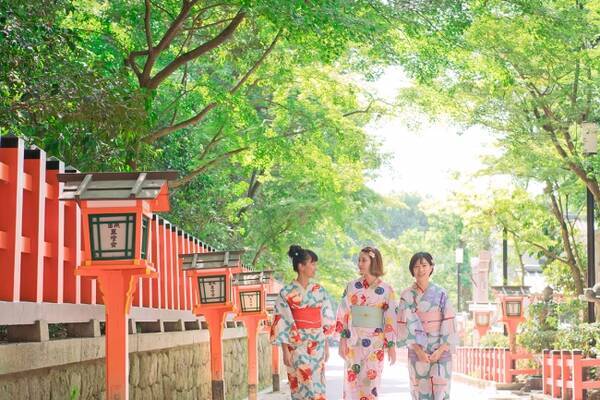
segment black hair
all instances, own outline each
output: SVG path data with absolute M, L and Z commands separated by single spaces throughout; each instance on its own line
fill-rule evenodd
M 314 262 L 318 261 L 318 257 L 316 253 L 308 249 L 304 249 L 298 245 L 291 245 L 288 252 L 288 256 L 292 259 L 292 263 L 294 271 L 298 272 L 298 265 L 302 263 L 303 264 L 310 261 L 314 261 Z
M 435 265 L 431 254 L 427 252 L 416 252 L 411 258 L 409 264 L 409 269 L 412 276 L 414 277 L 414 268 L 418 261 L 422 260 L 423 259 L 427 261 L 432 267 Z M 433 269 L 430 274 L 433 273 Z

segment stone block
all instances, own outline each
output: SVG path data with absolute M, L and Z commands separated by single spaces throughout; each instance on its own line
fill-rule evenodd
M 7 338 L 9 342 L 45 342 L 49 340 L 49 334 L 48 323 L 43 320 L 37 320 L 34 324 L 28 325 L 9 325 L 7 328 Z
M 100 322 L 95 319 L 89 320 L 91 321 L 80 323 L 69 323 L 65 324 L 66 330 L 69 337 L 101 337 L 100 326 Z
M 182 319 L 175 321 L 166 321 L 163 323 L 165 332 L 176 332 L 185 331 L 185 325 Z
M 130 354 L 130 358 L 129 361 L 130 365 L 129 374 L 129 382 L 131 386 L 136 387 L 139 385 L 140 379 L 140 364 L 139 359 L 140 355 L 136 353 L 134 354 Z

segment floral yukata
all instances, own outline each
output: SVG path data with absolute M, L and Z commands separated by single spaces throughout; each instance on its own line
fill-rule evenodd
M 396 301 L 392 287 L 379 279 L 370 286 L 365 279 L 361 278 L 349 283 L 343 295 L 341 303 L 338 309 L 336 329 L 342 339 L 347 339 L 348 351 L 346 355 L 344 387 L 344 399 L 369 400 L 378 399 L 378 390 L 384 363 L 384 351 L 388 348 L 395 345 L 396 335 L 395 323 L 396 319 Z M 353 313 L 352 308 L 356 306 L 376 308 L 378 313 L 382 313 L 381 326 L 377 327 L 368 327 L 358 326 L 358 322 L 353 323 Z
M 430 283 L 424 292 L 416 283 L 402 292 L 399 300 L 398 323 L 398 346 L 408 346 L 408 357 L 411 395 L 413 400 L 437 400 L 450 399 L 450 383 L 452 371 L 452 355 L 454 351 L 457 338 L 455 331 L 455 314 L 448 298 L 447 292 L 440 286 Z M 431 354 L 444 343 L 448 345 L 450 351 L 445 351 L 437 362 L 433 363 L 420 362 L 416 354 L 411 348 L 412 343 L 420 345 L 427 354 Z
M 334 333 L 335 316 L 330 297 L 324 288 L 317 284 L 311 283 L 305 289 L 297 281 L 293 281 L 281 290 L 275 305 L 274 318 L 270 334 L 272 345 L 288 345 L 291 352 L 292 367 L 287 368 L 288 378 L 291 390 L 291 399 L 296 400 L 307 399 L 326 400 L 325 364 L 324 355 L 326 337 Z

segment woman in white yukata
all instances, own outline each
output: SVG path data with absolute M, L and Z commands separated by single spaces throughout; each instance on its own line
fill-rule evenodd
M 292 260 L 293 269 L 298 274 L 296 279 L 282 289 L 275 305 L 274 318 L 270 335 L 272 344 L 281 345 L 284 363 L 287 368 L 292 400 L 326 400 L 325 364 L 329 355 L 329 349 L 327 339 L 334 331 L 335 317 L 330 297 L 325 289 L 318 284 L 310 281 L 315 275 L 318 258 L 316 254 L 310 250 L 294 245 L 289 248 L 288 254 Z
M 400 296 L 398 310 L 398 346 L 408 346 L 410 386 L 411 395 L 413 400 L 445 400 L 450 398 L 450 383 L 452 371 L 452 355 L 454 351 L 457 338 L 455 330 L 455 315 L 446 290 L 430 281 L 430 277 L 433 272 L 434 266 L 433 257 L 428 252 L 420 252 L 413 255 L 409 264 L 410 271 L 415 280 L 414 284 L 402 292 Z

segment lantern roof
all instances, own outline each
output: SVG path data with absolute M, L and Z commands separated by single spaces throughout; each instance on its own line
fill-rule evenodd
M 502 286 L 493 286 L 492 289 L 496 291 L 498 294 L 510 296 L 526 296 L 530 294 L 530 286 L 516 286 L 504 285 Z
M 470 303 L 469 303 L 468 307 L 469 311 L 474 312 L 491 312 L 496 311 L 497 307 L 497 304 L 492 302 L 485 303 L 481 303 L 474 302 Z
M 236 250 L 232 251 L 210 252 L 183 254 L 179 256 L 183 259 L 183 269 L 186 270 L 209 269 L 239 267 L 241 261 L 241 257 L 245 250 Z
M 106 200 L 145 199 L 152 200 L 157 198 L 161 193 L 166 182 L 178 178 L 178 172 L 174 171 L 154 171 L 152 172 L 135 172 L 119 173 L 104 172 L 82 173 L 66 173 L 58 174 L 57 178 L 59 182 L 64 182 L 64 188 L 60 200 Z
M 261 271 L 243 272 L 234 274 L 232 285 L 239 286 L 260 285 L 269 283 L 269 280 L 273 272 L 272 270 L 267 270 L 265 271 Z

